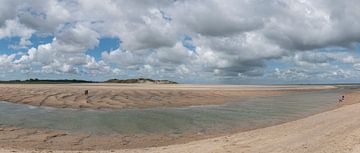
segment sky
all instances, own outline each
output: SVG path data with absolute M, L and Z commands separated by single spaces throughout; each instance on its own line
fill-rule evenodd
M 8 80 L 36 78 L 45 79 L 79 79 L 100 81 L 114 78 L 121 79 L 142 77 L 156 79 L 166 79 L 186 83 L 235 84 L 342 83 L 360 83 L 360 1 L 356 0 L 196 0 L 59 0 L 0 0 L 0 80 Z

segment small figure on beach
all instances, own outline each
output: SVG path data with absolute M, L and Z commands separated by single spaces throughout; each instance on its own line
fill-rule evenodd
M 85 90 L 84 94 L 87 96 L 88 94 L 88 90 Z
M 339 102 L 343 102 L 345 100 L 345 96 L 343 94 L 339 100 Z

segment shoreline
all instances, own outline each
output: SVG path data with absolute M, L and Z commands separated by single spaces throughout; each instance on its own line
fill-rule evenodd
M 286 121 L 284 123 L 280 123 L 275 125 L 264 127 L 260 127 L 255 129 L 243 131 L 237 131 L 226 134 L 219 135 L 215 135 L 204 137 L 199 139 L 195 139 L 191 140 L 190 144 L 194 142 L 200 142 L 208 140 L 221 138 L 226 137 L 230 137 L 234 135 L 237 135 L 241 133 L 245 133 L 253 131 L 255 131 L 268 128 L 275 126 L 280 126 L 284 124 L 286 124 L 297 121 L 297 120 L 301 120 L 327 112 L 339 109 L 340 108 L 344 107 L 345 106 L 340 106 L 333 109 L 327 110 L 308 116 L 296 120 Z M 112 149 L 112 151 L 121 152 L 128 152 L 126 151 L 135 152 L 147 152 L 152 149 L 154 148 L 154 147 L 149 148 L 144 147 L 146 148 L 142 149 L 141 148 L 135 149 L 115 150 L 117 148 Z M 163 148 L 168 148 L 168 147 L 172 148 L 172 146 L 184 145 L 189 144 L 188 141 L 184 141 L 186 142 L 172 143 L 171 142 L 170 146 L 162 146 L 156 147 L 154 152 L 157 152 L 161 150 L 162 153 Z M 49 132 L 50 130 L 48 131 L 43 131 L 46 136 L 45 138 L 55 138 L 59 136 L 63 136 L 63 133 Z M 41 149 L 36 151 L 43 151 L 45 152 L 50 150 L 44 149 L 46 150 Z M 0 148 L 6 148 L 12 150 L 11 148 L 0 146 Z M 101 139 L 104 141 L 110 140 L 112 139 Z M 29 148 L 25 150 L 30 150 L 35 151 L 30 148 Z M 55 150 L 51 150 L 51 152 L 58 152 Z M 17 148 L 16 151 L 20 151 L 18 149 L 22 150 L 20 149 L 22 148 Z M 87 150 L 89 149 L 84 148 L 80 150 Z M 97 152 L 103 149 L 100 149 L 93 152 Z M 119 141 L 118 141 L 114 143 L 123 143 Z M 103 152 L 110 152 L 110 150 L 105 151 Z M 28 134 L 29 131 L 24 132 Z M 0 150 L 1 151 L 7 151 L 5 150 Z M 82 152 L 87 152 L 85 151 L 79 151 Z M 1 125 L 0 127 L 0 132 L 1 130 Z M 59 152 L 64 152 L 60 150 Z M 73 151 L 76 152 L 80 152 L 78 151 Z M 182 152 L 182 151 L 183 150 L 179 151 Z M 42 132 L 41 130 L 40 133 Z M 82 136 L 85 137 L 87 136 Z M 191 139 L 186 139 L 189 140 Z M 44 140 L 47 141 L 49 140 Z M 67 152 L 69 151 L 64 151 Z
M 216 105 L 223 104 L 229 101 L 235 100 L 246 97 L 279 95 L 293 92 L 312 91 L 331 89 L 336 89 L 336 87 L 327 85 L 323 86 L 317 86 L 313 85 L 307 86 L 303 85 L 285 86 L 265 86 L 253 85 L 255 86 L 246 85 L 242 86 L 238 85 L 185 85 L 181 84 L 171 85 L 123 84 L 55 84 L 0 84 L 0 101 L 4 101 L 16 103 L 25 104 L 36 106 L 45 106 L 61 108 L 110 109 L 138 108 L 169 107 L 195 106 L 208 105 Z M 89 91 L 88 96 L 84 95 L 85 90 Z
M 161 147 L 155 147 L 139 149 L 134 149 L 116 150 L 116 152 L 123 153 L 127 152 L 131 153 L 154 152 L 161 152 L 165 153 L 178 152 L 196 153 L 197 152 L 235 152 L 233 153 L 240 152 L 250 153 L 254 152 L 265 153 L 283 153 L 328 152 L 355 153 L 360 152 L 360 123 L 355 121 L 360 121 L 360 97 L 355 104 L 354 102 L 344 104 L 333 109 L 321 112 L 299 119 L 276 125 L 257 129 L 214 138 L 190 142 L 185 144 L 178 144 Z M 358 97 L 360 93 L 356 93 Z
M 113 149 L 109 150 L 83 151 L 40 150 L 16 149 L 4 148 L 0 149 L 1 152 L 24 152 L 28 153 L 33 152 L 71 153 L 87 152 L 91 153 L 100 152 L 106 153 L 111 152 L 128 153 L 139 153 L 146 152 L 153 153 L 162 152 L 166 153 L 179 152 L 195 153 L 196 152 L 213 152 L 217 153 L 226 152 L 235 152 L 284 153 L 292 152 L 294 153 L 317 152 L 346 152 L 355 153 L 360 151 L 360 146 L 357 141 L 360 140 L 360 123 L 356 122 L 356 121 L 360 120 L 360 103 L 356 103 L 354 104 L 344 105 L 331 110 L 320 113 L 296 120 L 273 126 L 247 131 L 219 137 L 200 140 L 182 144 L 176 144 L 167 146 L 133 149 L 127 149 L 117 150 Z M 360 98 L 355 100 L 359 102 Z M 356 96 L 360 95 L 358 92 Z

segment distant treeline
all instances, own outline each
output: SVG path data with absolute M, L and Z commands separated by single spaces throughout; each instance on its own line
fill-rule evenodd
M 45 80 L 34 78 L 36 79 L 20 80 L 14 80 L 4 81 L 0 81 L 0 83 L 16 84 L 16 83 L 35 84 L 53 84 L 60 83 L 58 84 L 63 83 L 97 83 L 93 81 L 79 80 L 74 79 L 70 80 L 66 79 L 62 80 L 51 80 L 45 79 Z
M 0 83 L 7 84 L 54 84 L 73 83 L 137 83 L 141 84 L 141 83 L 160 84 L 177 84 L 177 82 L 166 80 L 155 80 L 143 78 L 133 79 L 117 80 L 119 79 L 112 79 L 105 81 L 96 81 L 78 80 L 74 79 L 70 80 L 68 79 L 60 80 L 62 79 L 55 80 L 51 80 L 47 79 L 43 80 L 44 79 L 40 79 L 34 78 L 36 79 L 20 80 L 14 80 L 4 81 L 0 81 Z

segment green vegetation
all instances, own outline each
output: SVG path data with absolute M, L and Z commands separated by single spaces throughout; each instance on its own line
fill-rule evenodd
M 92 81 L 80 80 L 75 80 L 77 79 L 70 80 L 64 79 L 66 80 L 42 80 L 35 78 L 36 79 L 20 80 L 16 80 L 4 81 L 0 81 L 0 83 L 13 84 L 56 84 L 73 83 L 96 83 Z
M 47 79 L 43 80 L 35 78 L 36 79 L 20 80 L 1 81 L 0 82 L 0 83 L 7 84 L 58 84 L 77 83 L 137 83 L 142 84 L 140 83 L 159 84 L 177 84 L 177 82 L 166 80 L 155 80 L 143 78 L 133 79 L 120 80 L 116 79 L 111 79 L 106 81 L 100 82 L 91 81 L 81 80 L 75 80 L 77 79 L 70 80 L 66 79 L 62 80 L 49 80 Z

